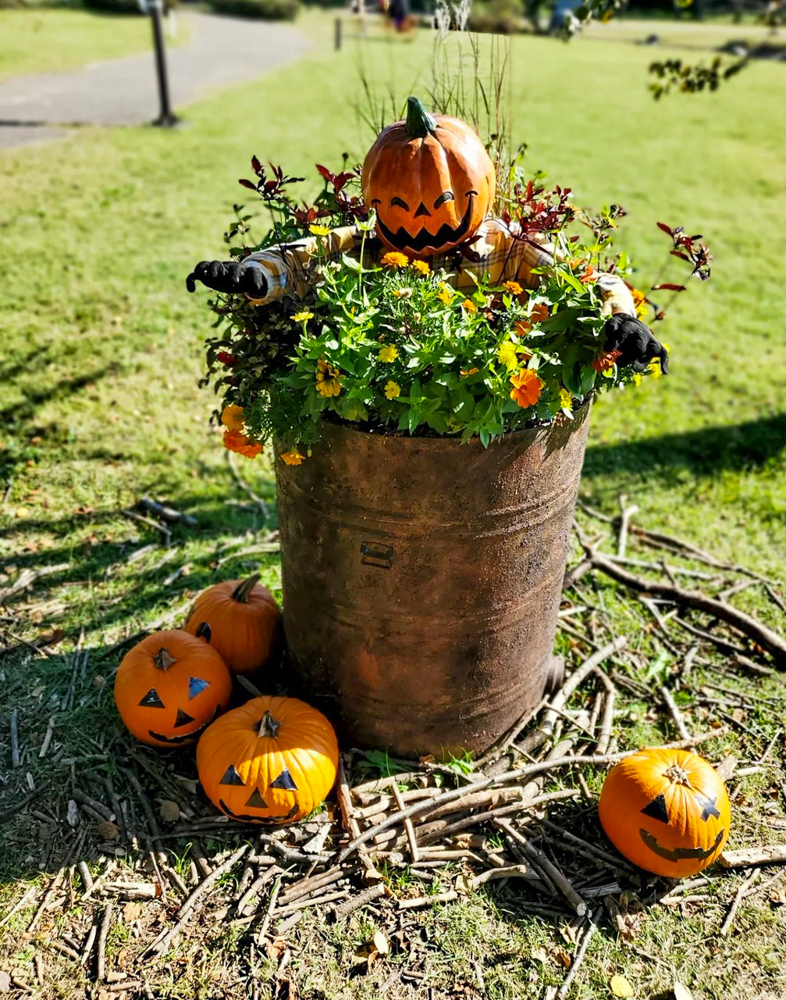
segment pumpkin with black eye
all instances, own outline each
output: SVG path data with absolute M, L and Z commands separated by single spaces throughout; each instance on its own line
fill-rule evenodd
M 335 782 L 338 763 L 338 747 L 335 732 L 325 716 L 299 699 L 263 696 L 251 700 L 218 719 L 202 735 L 197 748 L 197 768 L 204 791 L 216 807 L 235 820 L 252 823 L 283 823 L 295 821 L 309 814 L 323 801 Z
M 730 822 L 730 804 L 723 781 L 709 762 L 688 750 L 657 748 L 644 749 L 622 760 L 607 775 L 599 801 L 599 817 L 604 830 L 616 848 L 635 865 L 662 877 L 677 878 L 693 875 L 710 865 L 721 853 L 728 837 Z
M 362 187 L 365 203 L 377 213 L 376 231 L 384 245 L 413 257 L 431 255 L 449 250 L 473 235 L 492 207 L 495 194 L 495 174 L 492 162 L 480 139 L 469 125 L 451 116 L 429 114 L 417 98 L 409 97 L 406 119 L 384 128 L 367 155 L 362 170 Z
M 207 588 L 196 600 L 194 608 L 184 629 L 193 634 L 202 634 L 218 652 L 233 673 L 248 673 L 265 666 L 272 657 L 281 626 L 281 611 L 271 592 L 258 582 L 259 577 L 255 575 L 243 581 L 239 580 L 224 581 Z
M 115 704 L 126 727 L 140 741 L 157 747 L 178 747 L 195 743 L 203 731 L 227 707 L 232 689 L 231 676 L 222 658 L 205 640 L 180 630 L 169 630 L 150 634 L 125 655 L 117 671 L 114 690 Z

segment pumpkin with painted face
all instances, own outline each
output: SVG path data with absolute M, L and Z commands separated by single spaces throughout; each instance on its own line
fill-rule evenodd
M 278 824 L 296 821 L 306 816 L 321 803 L 335 782 L 338 763 L 338 747 L 335 733 L 326 716 L 296 698 L 263 696 L 251 700 L 218 719 L 202 735 L 197 748 L 197 768 L 204 791 L 215 806 L 231 818 L 241 822 Z
M 730 824 L 730 804 L 723 781 L 709 762 L 688 750 L 657 748 L 644 749 L 622 760 L 607 775 L 599 801 L 599 817 L 604 830 L 616 848 L 630 861 L 639 867 L 662 877 L 681 878 L 701 871 L 717 859 L 727 841 Z
M 417 98 L 409 97 L 406 119 L 389 126 L 382 131 L 366 157 L 362 173 L 362 187 L 365 204 L 377 212 L 377 233 L 384 244 L 411 257 L 428 256 L 449 250 L 473 235 L 492 207 L 495 194 L 495 173 L 491 159 L 477 134 L 465 122 L 450 116 L 429 114 Z
M 179 630 L 169 630 L 150 634 L 125 655 L 117 671 L 114 692 L 116 706 L 125 725 L 139 741 L 158 747 L 178 747 L 193 744 L 207 727 L 227 707 L 232 689 L 231 675 L 222 658 L 204 639 Z

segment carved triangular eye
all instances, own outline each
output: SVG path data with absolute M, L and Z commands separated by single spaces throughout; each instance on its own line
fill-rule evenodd
M 203 691 L 210 686 L 210 682 L 200 678 L 193 677 L 189 677 L 188 688 L 188 697 L 190 701 Z
M 288 790 L 297 790 L 297 786 L 294 781 L 289 771 L 285 768 L 271 784 L 270 787 L 272 788 Z
M 669 817 L 665 797 L 662 792 L 643 809 L 642 808 L 641 813 L 665 823 L 669 823 Z
M 237 771 L 234 765 L 230 764 L 220 782 L 221 785 L 244 785 L 244 781 Z
M 193 722 L 195 721 L 193 717 L 184 712 L 179 708 L 177 715 L 174 725 L 175 729 Z
M 165 707 L 158 694 L 154 688 L 149 690 L 139 702 L 140 707 L 141 706 L 163 708 Z
M 255 789 L 246 804 L 247 807 L 262 808 L 267 809 L 267 804 L 261 795 L 258 789 Z
M 720 813 L 716 807 L 716 797 L 710 798 L 698 793 L 694 796 L 697 804 L 702 810 L 701 819 L 707 822 L 711 816 L 715 818 L 720 818 Z

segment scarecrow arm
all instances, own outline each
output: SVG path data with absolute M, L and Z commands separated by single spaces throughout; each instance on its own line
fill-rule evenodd
M 619 367 L 632 366 L 636 372 L 644 372 L 653 360 L 659 359 L 662 373 L 668 374 L 668 350 L 653 335 L 649 328 L 637 318 L 617 313 L 609 319 L 604 328 L 606 350 L 620 352 L 617 362 Z
M 331 231 L 325 236 L 311 236 L 286 244 L 282 244 L 252 253 L 239 263 L 201 262 L 187 279 L 188 291 L 194 291 L 195 281 L 200 281 L 214 290 L 227 293 L 245 293 L 254 304 L 263 305 L 288 295 L 300 300 L 306 296 L 315 279 L 314 263 L 340 260 L 343 254 L 357 255 L 360 247 L 360 235 L 356 227 L 342 227 Z

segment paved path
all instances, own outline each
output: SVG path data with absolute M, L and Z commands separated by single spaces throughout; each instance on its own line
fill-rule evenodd
M 68 130 L 56 126 L 81 124 L 114 125 L 137 125 L 152 121 L 158 114 L 158 96 L 151 37 L 151 52 L 92 65 L 75 71 L 14 77 L 0 84 L 0 149 L 57 138 L 69 134 Z M 310 47 L 310 41 L 294 27 L 287 24 L 191 13 L 179 15 L 191 22 L 192 38 L 185 46 L 167 50 L 172 105 L 177 109 L 189 104 L 211 89 L 257 77 L 298 57 Z

